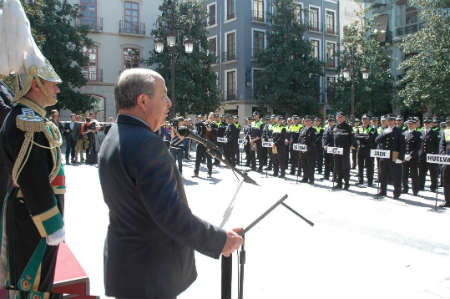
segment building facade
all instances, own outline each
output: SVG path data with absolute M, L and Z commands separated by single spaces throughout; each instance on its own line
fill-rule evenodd
M 267 33 L 270 28 L 269 16 L 273 8 L 272 0 L 208 0 L 207 7 L 209 17 L 207 26 L 209 46 L 209 51 L 216 54 L 218 60 L 212 66 L 213 71 L 216 72 L 218 84 L 223 96 L 221 110 L 225 112 L 238 114 L 241 121 L 256 109 L 257 105 L 254 95 L 254 86 L 258 79 L 258 73 L 259 69 L 255 66 L 253 58 L 255 53 L 267 45 Z M 313 55 L 325 63 L 324 71 L 325 75 L 321 79 L 321 89 L 317 100 L 321 105 L 323 112 L 326 112 L 328 99 L 327 90 L 327 85 L 336 78 L 337 60 L 336 54 L 340 40 L 340 13 L 339 0 L 294 0 L 297 6 L 296 11 L 298 20 L 307 24 L 308 28 L 304 37 L 312 43 Z
M 417 9 L 409 5 L 407 0 L 366 0 L 365 4 L 368 9 L 368 17 L 374 19 L 376 23 L 377 29 L 383 33 L 381 42 L 387 42 L 392 58 L 391 66 L 393 78 L 397 81 L 403 76 L 404 71 L 398 68 L 400 64 L 404 59 L 404 55 L 400 47 L 403 37 L 409 34 L 414 33 L 420 29 L 420 23 L 418 17 L 418 13 Z
M 95 109 L 98 121 L 106 121 L 110 116 L 114 117 L 116 113 L 114 95 L 114 84 L 117 80 L 119 74 L 125 69 L 134 67 L 143 66 L 143 60 L 148 59 L 149 52 L 153 50 L 153 41 L 151 33 L 159 13 L 159 6 L 162 0 L 70 0 L 70 3 L 80 5 L 81 17 L 77 20 L 78 24 L 88 25 L 90 29 L 89 36 L 94 42 L 94 46 L 89 49 L 83 49 L 89 54 L 89 65 L 83 71 L 89 83 L 80 90 L 83 94 L 89 94 L 98 100 Z

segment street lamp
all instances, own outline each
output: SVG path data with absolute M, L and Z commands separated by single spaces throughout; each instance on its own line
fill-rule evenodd
M 176 100 L 175 99 L 175 65 L 178 58 L 176 51 L 176 41 L 177 43 L 176 33 L 172 32 L 167 35 L 166 39 L 167 47 L 171 56 L 170 70 L 171 74 L 171 79 L 170 96 L 172 101 Z M 184 50 L 187 54 L 191 54 L 193 51 L 193 40 L 189 37 L 185 37 L 183 42 Z M 158 36 L 154 41 L 155 52 L 160 53 L 164 52 L 164 40 Z
M 344 79 L 347 81 L 351 81 L 351 118 L 354 119 L 355 117 L 355 96 L 354 77 L 354 73 L 353 64 L 351 64 L 349 69 L 345 69 L 343 73 Z M 362 77 L 365 81 L 366 80 L 368 79 L 369 75 L 368 71 L 366 69 L 362 69 L 361 71 L 362 73 Z

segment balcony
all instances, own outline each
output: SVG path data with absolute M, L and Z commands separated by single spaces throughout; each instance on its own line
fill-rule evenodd
M 222 62 L 236 61 L 235 60 L 237 59 L 236 54 L 235 52 L 223 52 L 222 58 Z
M 317 24 L 309 24 L 308 26 L 308 30 L 314 32 L 321 32 L 321 29 L 319 25 Z
M 265 11 L 253 10 L 252 9 L 250 20 L 251 22 L 264 23 L 265 23 L 264 12 Z
M 83 20 L 83 18 L 78 18 L 76 22 L 76 25 L 81 26 L 88 26 L 88 30 L 94 32 L 102 32 L 103 30 L 103 18 L 102 17 L 95 19 L 91 19 Z
M 125 22 L 122 20 L 120 20 L 119 25 L 119 33 L 122 34 L 130 34 L 135 35 L 144 36 L 146 32 L 145 29 L 145 23 L 135 23 Z
M 420 29 L 420 25 L 417 23 L 413 24 L 409 24 L 403 27 L 398 27 L 396 30 L 396 36 L 401 36 L 411 34 L 416 32 Z

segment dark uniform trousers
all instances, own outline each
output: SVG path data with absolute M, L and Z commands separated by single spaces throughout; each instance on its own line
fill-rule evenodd
M 428 163 L 425 161 L 419 161 L 419 165 L 418 167 L 419 171 L 419 175 L 418 180 L 419 190 L 424 190 L 426 177 L 426 176 L 429 170 L 430 173 L 430 177 L 431 181 L 430 189 L 434 192 L 437 188 L 437 184 L 439 171 L 439 166 L 436 164 Z
M 415 194 L 419 191 L 418 178 L 418 165 L 417 161 L 411 160 L 409 161 L 405 161 L 402 166 L 402 176 L 403 192 L 407 193 L 409 189 L 408 182 L 408 178 L 411 178 L 412 182 L 412 189 L 414 194 Z
M 250 166 L 252 170 L 256 170 L 256 154 L 258 146 L 256 141 L 255 146 L 251 147 L 253 146 L 249 143 L 249 151 L 248 155 L 249 165 Z
M 447 204 L 450 204 L 450 165 L 443 165 L 441 172 L 441 177 L 443 185 L 444 193 L 445 200 Z
M 314 183 L 314 175 L 315 153 L 311 151 L 307 152 L 302 152 L 300 153 L 300 157 L 303 168 L 303 177 L 302 182 L 307 182 Z
M 274 174 L 278 176 L 279 170 L 281 170 L 281 175 L 284 175 L 287 167 L 287 163 L 286 154 L 287 150 L 285 145 L 275 145 L 277 148 L 278 153 L 277 154 L 273 154 L 273 158 Z
M 317 170 L 319 174 L 322 174 L 323 168 L 323 164 L 324 156 L 323 147 L 320 145 L 322 144 L 318 144 L 316 148 L 316 158 L 315 156 Z
M 256 143 L 256 152 L 259 163 L 258 166 L 259 170 L 262 170 L 264 163 L 264 157 L 262 143 L 261 139 L 259 139 Z M 256 161 L 255 163 L 255 168 L 256 166 Z
M 198 143 L 197 146 L 196 156 L 194 173 L 197 174 L 199 173 L 200 165 L 203 158 L 204 157 L 206 158 L 207 164 L 208 173 L 211 174 L 212 172 L 212 159 L 210 155 L 206 153 L 206 149 L 202 144 Z
M 358 157 L 358 175 L 359 183 L 363 183 L 364 179 L 363 178 L 363 173 L 365 167 L 366 169 L 366 174 L 368 182 L 369 185 L 373 183 L 374 163 L 374 158 L 370 158 L 370 149 L 371 148 L 367 147 L 362 148 L 360 147 L 357 152 Z
M 294 175 L 297 168 L 299 164 L 299 152 L 292 149 L 290 152 L 291 156 L 291 168 L 290 172 L 293 176 Z
M 352 169 L 356 168 L 357 154 L 357 153 L 356 149 L 352 149 L 351 151 L 352 161 Z
M 349 184 L 350 176 L 350 156 L 349 149 L 348 147 L 343 149 L 343 155 L 334 155 L 334 171 L 335 179 L 338 184 L 342 184 L 342 180 L 344 180 L 346 184 Z
M 402 168 L 402 164 L 393 163 L 391 159 L 379 159 L 380 171 L 380 184 L 381 192 L 386 192 L 388 182 L 391 181 L 394 186 L 394 196 L 398 196 L 401 194 Z M 387 175 L 390 174 L 390 177 Z

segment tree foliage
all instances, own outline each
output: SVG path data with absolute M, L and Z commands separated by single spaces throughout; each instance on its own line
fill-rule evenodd
M 88 30 L 87 26 L 82 26 L 74 25 L 76 19 L 79 15 L 79 7 L 70 4 L 65 0 L 39 0 L 30 2 L 22 0 L 25 10 L 30 21 L 34 36 L 44 56 L 47 57 L 63 81 L 59 86 L 61 91 L 58 97 L 59 100 L 56 108 L 65 108 L 78 113 L 91 109 L 96 102 L 92 97 L 80 93 L 78 89 L 87 84 L 87 81 L 80 69 L 88 64 L 88 58 L 82 51 L 83 47 L 88 47 L 92 46 L 92 41 L 87 37 Z
M 156 23 L 156 27 L 152 32 L 153 37 L 165 40 L 169 33 L 176 32 L 176 37 L 177 41 L 173 49 L 168 49 L 166 44 L 163 52 L 158 53 L 154 50 L 150 51 L 150 57 L 147 63 L 155 68 L 166 80 L 166 85 L 170 89 L 171 84 L 170 67 L 173 58 L 175 65 L 175 98 L 171 99 L 173 103 L 173 112 L 184 114 L 191 113 L 197 114 L 215 111 L 219 105 L 219 92 L 216 85 L 216 74 L 210 69 L 210 65 L 216 60 L 215 56 L 208 55 L 207 50 L 208 48 L 206 26 L 207 16 L 206 5 L 201 1 L 186 1 L 164 0 L 159 8 L 162 14 L 158 19 Z M 185 53 L 183 42 L 185 38 L 191 38 L 194 42 L 194 48 L 193 52 L 189 54 Z
M 400 90 L 399 95 L 405 105 L 410 109 L 417 111 L 427 111 L 439 114 L 448 114 L 450 110 L 450 6 L 449 1 L 439 0 L 411 0 L 410 4 L 418 8 L 420 13 L 419 18 L 421 25 L 421 29 L 415 33 L 406 36 L 402 43 L 405 59 L 399 67 L 406 72 L 400 83 Z
M 256 55 L 256 66 L 263 68 L 259 76 L 256 90 L 258 102 L 262 105 L 271 107 L 275 112 L 283 114 L 293 113 L 302 114 L 316 114 L 319 110 L 320 85 L 319 78 L 322 74 L 322 64 L 312 56 L 310 43 L 303 38 L 306 28 L 304 24 L 296 20 L 294 0 L 274 0 L 274 13 L 270 16 L 271 27 L 267 34 L 267 47 Z
M 369 113 L 375 115 L 379 115 L 391 112 L 394 90 L 394 86 L 390 67 L 391 59 L 388 53 L 387 45 L 380 41 L 379 35 L 373 22 L 366 20 L 366 26 L 358 22 L 344 27 L 344 37 L 342 47 L 339 53 L 340 62 L 339 67 L 339 73 L 341 74 L 338 78 L 335 85 L 335 100 L 332 104 L 336 110 L 341 110 L 347 113 L 351 113 L 351 86 L 353 81 L 355 98 L 355 115 L 360 115 L 364 113 Z M 348 73 L 350 81 L 342 75 L 344 71 Z M 363 79 L 363 72 L 368 72 L 368 79 Z

